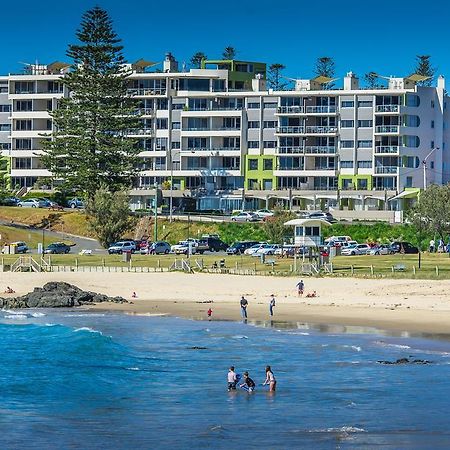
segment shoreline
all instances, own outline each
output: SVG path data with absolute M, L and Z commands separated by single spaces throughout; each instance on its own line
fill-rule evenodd
M 315 324 L 376 328 L 381 330 L 450 335 L 450 280 L 425 280 L 338 278 L 303 278 L 306 292 L 317 291 L 318 298 L 298 298 L 295 287 L 300 278 L 286 277 L 243 276 L 219 274 L 190 274 L 171 272 L 142 274 L 138 273 L 66 272 L 18 273 L 4 272 L 1 279 L 0 291 L 10 285 L 16 292 L 14 296 L 23 295 L 50 281 L 65 281 L 84 289 L 112 296 L 121 296 L 133 303 L 119 304 L 99 304 L 88 308 L 92 311 L 98 310 L 136 314 L 165 314 L 199 320 L 208 320 L 206 311 L 212 307 L 212 320 L 226 320 L 241 321 L 239 301 L 242 294 L 249 300 L 248 321 L 269 322 L 269 296 L 274 293 L 276 300 L 273 321 L 280 323 Z M 132 298 L 133 291 L 137 293 L 137 298 Z M 9 294 L 0 294 L 5 298 Z

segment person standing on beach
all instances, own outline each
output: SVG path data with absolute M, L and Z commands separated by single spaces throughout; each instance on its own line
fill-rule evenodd
M 207 315 L 209 320 L 211 320 L 212 313 L 212 309 L 210 307 L 207 311 Z
M 296 286 L 298 290 L 298 295 L 299 297 L 303 295 L 304 289 L 304 284 L 303 280 L 300 280 L 300 281 Z
M 229 393 L 231 390 L 236 390 L 236 385 L 237 381 L 238 381 L 236 372 L 235 371 L 235 367 L 233 366 L 232 365 L 229 369 L 228 375 L 227 377 L 228 385 L 228 389 Z
M 242 296 L 240 301 L 241 313 L 242 318 L 247 319 L 247 309 L 248 303 L 247 298 L 246 300 L 244 296 Z
M 275 297 L 274 294 L 271 294 L 270 298 L 269 307 L 270 316 L 273 316 L 273 308 L 275 307 L 276 303 Z
M 263 384 L 264 385 L 269 385 L 269 392 L 275 392 L 276 388 L 276 380 L 270 366 L 266 366 L 265 372 L 266 370 L 266 378 Z

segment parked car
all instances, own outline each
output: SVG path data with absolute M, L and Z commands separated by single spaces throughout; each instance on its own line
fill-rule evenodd
M 296 250 L 296 246 L 292 244 L 285 244 L 281 246 L 280 246 L 275 250 L 274 254 L 280 256 L 284 255 L 285 256 L 292 256 L 294 255 Z
M 346 256 L 350 255 L 354 256 L 355 255 L 366 255 L 370 250 L 370 246 L 367 244 L 355 244 L 350 246 L 346 247 L 341 250 L 341 255 L 346 255 Z
M 227 250 L 228 245 L 219 238 L 215 236 L 210 236 L 208 237 L 202 237 L 199 241 L 197 247 L 197 252 L 202 254 L 206 251 L 216 252 L 223 251 Z
M 266 245 L 268 244 L 266 243 L 259 243 L 250 247 L 244 251 L 244 254 L 247 255 L 252 255 L 257 251 L 262 248 Z
M 187 255 L 190 250 L 191 254 L 195 254 L 197 246 L 194 244 L 196 244 L 194 240 L 186 240 L 184 241 L 180 241 L 176 244 L 171 246 L 171 252 L 172 252 L 176 254 L 185 254 Z
M 131 252 L 132 254 L 136 250 L 136 246 L 134 241 L 128 240 L 130 241 L 120 241 L 113 244 L 108 248 L 108 253 L 111 254 L 121 254 L 127 252 Z
M 277 244 L 266 244 L 251 255 L 255 257 L 263 255 L 274 255 L 277 249 L 278 249 L 281 247 Z
M 309 213 L 307 216 L 308 219 L 320 219 L 325 220 L 331 223 L 337 222 L 336 221 L 336 219 L 328 212 L 312 212 L 314 213 Z
M 34 198 L 30 198 L 28 199 L 24 199 L 19 201 L 18 206 L 21 207 L 27 207 L 40 208 L 45 207 L 45 203 L 43 200 Z
M 151 243 L 147 246 L 143 248 L 141 248 L 140 253 L 143 254 L 167 254 L 171 251 L 171 247 L 170 244 L 164 241 L 156 241 L 158 242 Z
M 333 246 L 337 246 L 336 247 L 340 246 L 344 243 L 351 241 L 351 237 L 349 236 L 332 236 L 328 238 L 323 241 L 327 244 L 333 243 Z
M 78 208 L 84 208 L 84 203 L 82 199 L 78 198 L 71 198 L 67 203 L 67 205 L 68 207 L 73 209 Z
M 274 214 L 273 212 L 267 209 L 261 209 L 255 212 L 255 213 L 259 218 L 264 219 L 268 217 L 272 217 Z
M 341 244 L 341 248 L 343 249 L 348 247 L 350 246 L 354 246 L 358 244 L 358 242 L 354 240 L 349 240 L 351 241 L 344 242 Z
M 22 241 L 17 241 L 19 242 L 13 242 L 7 245 L 15 247 L 15 253 L 26 253 L 29 249 L 26 243 Z M 2 253 L 4 252 L 2 248 Z
M 241 212 L 236 215 L 231 217 L 231 220 L 235 222 L 254 222 L 260 220 L 260 219 L 256 214 L 249 212 Z
M 0 200 L 0 204 L 4 206 L 17 206 L 20 201 L 20 199 L 16 197 L 6 197 Z
M 368 253 L 370 255 L 385 255 L 390 254 L 390 246 L 385 244 L 382 244 L 372 247 Z
M 418 254 L 419 252 L 418 248 L 412 245 L 411 243 L 402 241 L 395 241 L 390 244 L 389 248 L 389 252 L 392 254 L 396 253 L 413 254 Z
M 255 241 L 240 241 L 233 243 L 231 246 L 226 249 L 227 254 L 233 255 L 234 254 L 243 254 L 245 251 L 247 249 L 258 243 Z
M 70 252 L 71 248 L 70 246 L 62 242 L 58 242 L 50 244 L 45 248 L 44 253 L 49 254 L 67 254 Z

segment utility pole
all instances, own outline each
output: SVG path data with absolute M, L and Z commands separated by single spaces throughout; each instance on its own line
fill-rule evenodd
M 435 150 L 439 150 L 439 147 L 434 147 L 423 160 L 422 162 L 423 166 L 423 189 L 426 190 L 427 186 L 427 161 L 428 159 L 432 154 Z

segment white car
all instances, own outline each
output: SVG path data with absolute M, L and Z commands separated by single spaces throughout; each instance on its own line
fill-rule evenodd
M 341 252 L 341 255 L 351 256 L 358 255 L 366 255 L 371 249 L 371 247 L 367 244 L 356 244 L 343 248 Z
M 31 198 L 30 199 L 26 199 L 19 201 L 18 205 L 19 207 L 23 207 L 42 208 L 46 206 L 46 205 L 45 201 L 39 199 Z
M 108 249 L 108 253 L 111 254 L 120 254 L 129 252 L 133 253 L 136 249 L 136 244 L 132 241 L 120 241 L 111 245 Z
M 274 255 L 276 251 L 280 248 L 280 246 L 276 244 L 268 244 L 263 246 L 256 251 L 251 256 L 257 257 L 263 255 Z
M 386 255 L 390 254 L 390 246 L 385 244 L 381 244 L 374 247 L 367 253 L 370 255 Z
M 346 243 L 351 241 L 351 237 L 349 236 L 332 236 L 324 240 L 325 244 L 328 244 L 332 242 L 334 246 L 342 246 L 343 243 Z
M 186 256 L 190 250 L 191 254 L 195 254 L 196 252 L 196 244 L 194 240 L 186 240 L 184 241 L 180 241 L 176 244 L 171 246 L 171 252 L 177 254 L 186 254 Z
M 266 243 L 260 243 L 252 246 L 244 251 L 244 255 L 252 255 L 257 251 L 267 245 L 269 245 Z
M 354 240 L 350 240 L 352 241 L 344 242 L 342 243 L 341 246 L 342 249 L 346 248 L 350 246 L 353 246 L 358 245 L 358 242 Z
M 264 219 L 268 217 L 272 217 L 274 214 L 273 212 L 267 209 L 261 209 L 255 212 L 255 213 L 259 218 Z
M 231 217 L 231 220 L 235 222 L 252 222 L 260 220 L 260 219 L 256 214 L 249 212 L 241 212 L 236 215 Z

